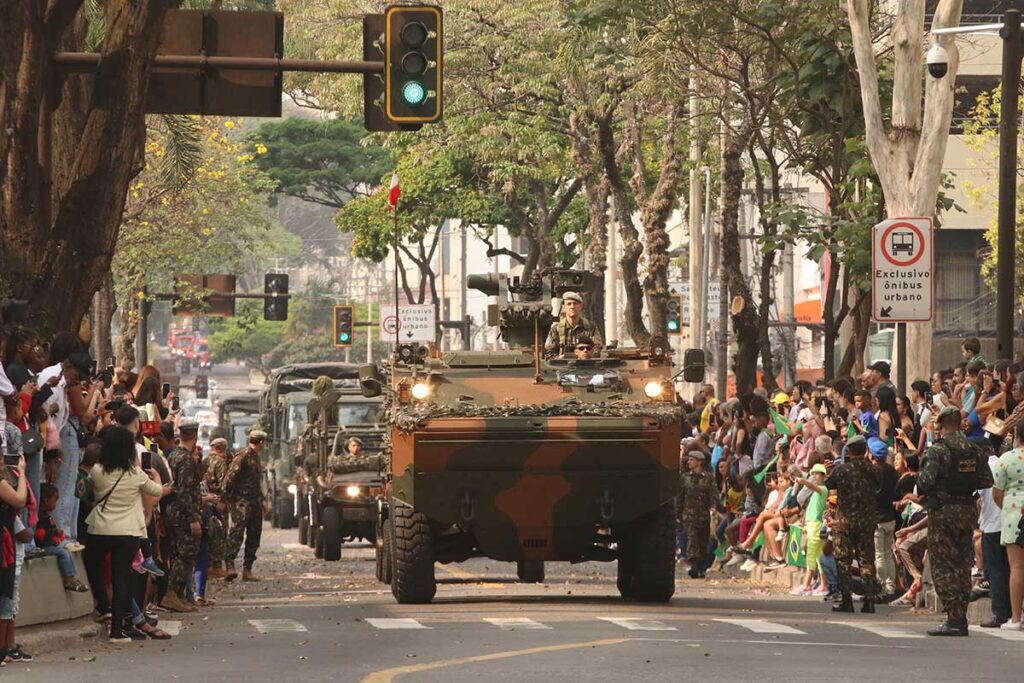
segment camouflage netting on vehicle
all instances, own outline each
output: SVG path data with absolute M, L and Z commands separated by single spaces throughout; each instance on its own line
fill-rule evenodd
M 466 403 L 451 405 L 418 404 L 405 406 L 394 406 L 391 414 L 393 423 L 401 431 L 408 433 L 422 426 L 430 419 L 443 418 L 552 417 L 566 416 L 577 417 L 620 417 L 657 419 L 661 425 L 677 420 L 681 417 L 680 409 L 672 404 L 663 403 L 618 401 L 597 403 L 590 403 L 571 400 L 563 403 L 547 405 L 498 405 L 480 406 Z

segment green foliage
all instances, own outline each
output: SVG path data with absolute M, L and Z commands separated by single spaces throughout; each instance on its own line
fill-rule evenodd
M 339 118 L 322 121 L 293 117 L 277 122 L 265 123 L 247 137 L 253 147 L 260 145 L 267 150 L 256 158 L 256 165 L 275 182 L 274 192 L 338 208 L 354 197 L 364 195 L 393 165 L 390 154 L 378 145 L 362 145 L 362 139 L 366 134 L 362 124 Z

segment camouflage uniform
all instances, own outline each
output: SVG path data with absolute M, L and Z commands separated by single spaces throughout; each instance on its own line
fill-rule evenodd
M 876 594 L 874 534 L 877 520 L 876 495 L 881 485 L 880 471 L 865 458 L 854 460 L 848 460 L 834 469 L 824 484 L 828 489 L 837 491 L 837 509 L 833 526 L 839 589 L 845 597 L 851 594 L 852 581 L 850 571 L 853 559 L 857 560 L 864 586 L 866 600 L 873 600 Z
M 596 325 L 583 316 L 575 326 L 570 325 L 563 315 L 555 322 L 551 326 L 544 345 L 547 352 L 554 355 L 571 353 L 580 337 L 591 337 L 596 347 L 602 347 L 603 339 Z
M 971 590 L 970 561 L 973 532 L 977 518 L 976 504 L 973 495 L 953 495 L 948 488 L 954 449 L 975 454 L 976 489 L 990 488 L 993 484 L 991 471 L 986 462 L 979 457 L 977 451 L 961 433 L 945 436 L 928 449 L 922 461 L 917 484 L 919 492 L 924 495 L 924 506 L 928 511 L 929 560 L 935 589 L 950 622 L 964 623 Z
M 223 488 L 226 498 L 233 502 L 232 525 L 229 533 L 226 558 L 230 563 L 236 559 L 242 547 L 243 537 L 245 541 L 244 566 L 251 567 L 256 558 L 256 553 L 260 545 L 262 529 L 264 496 L 262 488 L 263 473 L 259 454 L 250 447 L 234 456 L 224 479 Z
M 226 514 L 217 509 L 216 504 L 212 504 L 212 510 L 209 516 L 207 530 L 210 561 L 216 566 L 225 560 L 226 549 L 227 523 Z M 213 451 L 209 457 L 206 479 L 206 486 L 209 493 L 224 499 L 223 483 L 227 472 L 226 458 Z
M 716 506 L 719 494 L 712 473 L 702 470 L 697 472 L 680 471 L 680 491 L 677 501 L 677 510 L 687 538 L 687 558 L 693 567 L 702 568 L 708 563 L 708 549 L 710 533 L 710 509 Z
M 198 549 L 198 541 L 192 534 L 191 523 L 201 523 L 201 503 L 200 478 L 192 454 L 181 447 L 174 449 L 168 457 L 168 464 L 174 482 L 173 486 L 174 496 L 168 505 L 165 518 L 165 526 L 168 534 L 172 557 L 168 582 L 169 590 L 179 597 L 185 597 L 190 584 L 195 566 Z

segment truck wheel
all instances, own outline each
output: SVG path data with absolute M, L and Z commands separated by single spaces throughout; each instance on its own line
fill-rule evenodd
M 624 539 L 618 543 L 619 555 L 617 562 L 617 587 L 619 592 L 622 597 L 628 599 L 632 598 L 632 591 L 635 569 L 634 545 Z
M 391 586 L 393 595 L 400 604 L 420 604 L 429 603 L 436 594 L 436 585 L 433 541 L 429 521 L 425 515 L 416 512 L 409 506 L 392 504 L 390 505 L 393 545 L 393 574 Z
M 323 540 L 323 536 L 322 529 L 318 527 L 314 527 L 314 554 L 316 559 L 323 559 L 324 555 Z
M 393 543 L 392 539 L 390 522 L 386 520 L 380 533 L 380 537 L 378 541 L 375 545 L 376 553 L 375 557 L 376 561 L 376 574 L 377 578 L 381 583 L 388 584 L 392 583 L 392 549 Z
M 675 535 L 676 523 L 673 505 L 669 502 L 638 522 L 635 527 L 632 552 L 628 553 L 634 560 L 632 583 L 630 597 L 641 602 L 668 602 L 674 594 L 675 586 Z
M 309 517 L 304 515 L 298 520 L 298 533 L 299 543 L 303 545 L 308 545 L 309 533 Z
M 323 552 L 323 559 L 329 561 L 337 561 L 341 559 L 342 549 L 342 517 L 341 512 L 337 507 L 329 506 L 323 512 L 323 521 L 321 537 Z
M 545 566 L 543 561 L 529 560 L 517 562 L 517 575 L 521 582 L 526 583 L 543 583 L 545 579 Z
M 285 530 L 295 528 L 296 522 L 293 505 L 286 500 L 282 499 L 278 501 L 278 527 Z
M 270 520 L 272 528 L 279 528 L 279 506 L 276 500 L 271 503 L 270 510 Z

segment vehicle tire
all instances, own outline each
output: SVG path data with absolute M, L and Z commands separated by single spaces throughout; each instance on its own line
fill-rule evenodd
M 626 555 L 632 562 L 632 582 L 628 592 L 630 598 L 643 602 L 668 602 L 674 594 L 675 586 L 675 570 L 676 522 L 673 504 L 669 503 L 661 506 L 654 512 L 637 522 L 634 528 L 630 551 Z M 630 567 L 627 561 L 627 574 Z
M 390 521 L 386 520 L 380 533 L 380 541 L 375 545 L 376 551 L 376 574 L 377 578 L 381 583 L 390 584 L 392 580 L 392 541 Z
M 308 545 L 309 535 L 309 517 L 304 515 L 298 520 L 298 542 L 303 545 Z
M 517 575 L 521 582 L 526 583 L 543 583 L 545 579 L 545 566 L 543 561 L 529 560 L 517 562 Z
M 279 528 L 279 506 L 276 497 L 271 498 L 270 513 L 270 522 L 272 528 Z
M 433 537 L 428 518 L 405 505 L 397 505 L 392 501 L 390 508 L 390 520 L 393 543 L 393 573 L 391 585 L 393 595 L 399 604 L 420 604 L 429 603 L 436 594 Z
M 314 551 L 315 558 L 320 559 L 324 559 L 323 535 L 322 530 L 315 526 L 313 530 L 315 532 Z
M 617 587 L 620 594 L 623 598 L 628 599 L 632 598 L 632 590 L 633 580 L 635 573 L 635 544 L 631 542 L 631 539 L 623 538 L 618 543 L 617 578 Z
M 321 541 L 323 549 L 323 559 L 329 561 L 337 561 L 341 559 L 342 551 L 342 514 L 340 509 L 334 506 L 329 506 L 324 509 L 323 514 L 321 533 Z
M 295 528 L 296 522 L 293 504 L 283 498 L 278 501 L 278 527 L 285 530 Z

